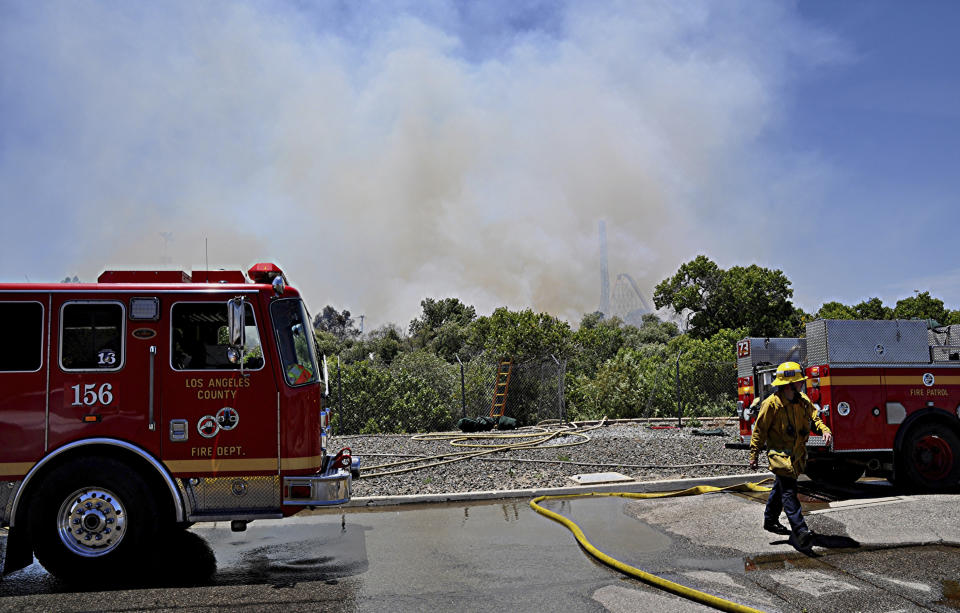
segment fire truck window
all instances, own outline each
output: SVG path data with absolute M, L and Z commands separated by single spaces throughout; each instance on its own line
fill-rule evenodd
M 67 303 L 62 310 L 61 353 L 61 365 L 66 370 L 116 370 L 123 364 L 122 334 L 124 317 L 122 305 L 113 303 Z
M 23 371 L 35 371 L 40 369 L 42 360 L 43 318 L 43 306 L 38 302 L 1 302 L 0 307 L 0 321 L 8 322 L 7 328 L 4 333 L 4 349 L 0 354 L 0 372 Z
M 316 352 L 310 319 L 300 300 L 277 300 L 271 306 L 271 312 L 277 335 L 279 351 L 287 383 L 292 386 L 310 383 L 318 381 L 318 369 L 316 359 Z
M 172 317 L 172 343 L 171 362 L 174 370 L 240 370 L 240 364 L 231 363 L 227 357 L 229 346 L 229 336 L 227 326 L 227 308 L 224 302 L 214 303 L 178 303 L 173 306 Z M 242 354 L 243 368 L 249 370 L 256 370 L 262 368 L 264 363 L 260 340 L 253 310 L 249 303 L 245 307 L 245 343 Z

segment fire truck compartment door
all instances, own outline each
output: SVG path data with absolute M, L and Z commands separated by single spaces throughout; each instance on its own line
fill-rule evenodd
M 0 297 L 0 321 L 4 327 L 5 349 L 0 356 L 0 455 L 0 480 L 16 480 L 26 474 L 35 461 L 39 460 L 44 453 L 47 370 L 49 360 L 47 339 L 50 313 L 50 295 L 17 294 Z
M 834 450 L 853 450 L 876 449 L 880 447 L 879 442 L 884 440 L 887 425 L 885 413 L 885 393 L 883 379 L 880 369 L 869 369 L 869 372 L 846 371 L 837 369 L 833 371 L 831 378 L 832 382 L 831 399 L 833 403 L 831 425 L 834 435 Z

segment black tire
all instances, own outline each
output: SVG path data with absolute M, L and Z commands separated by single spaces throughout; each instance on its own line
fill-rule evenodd
M 831 460 L 822 459 L 818 460 L 809 460 L 805 472 L 813 481 L 834 485 L 842 486 L 851 485 L 861 478 L 865 471 L 865 466 L 842 460 Z
M 140 474 L 126 464 L 111 458 L 83 458 L 60 466 L 44 477 L 42 484 L 30 507 L 30 528 L 36 557 L 50 573 L 68 582 L 82 581 L 86 584 L 108 584 L 133 577 L 145 567 L 146 557 L 159 532 L 158 508 L 154 494 Z
M 959 490 L 960 481 L 960 437 L 949 426 L 938 423 L 927 422 L 913 427 L 905 436 L 896 461 L 896 484 L 910 491 L 946 492 Z

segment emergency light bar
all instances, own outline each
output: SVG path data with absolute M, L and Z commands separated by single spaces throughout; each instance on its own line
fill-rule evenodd
M 273 263 L 257 263 L 247 271 L 247 275 L 254 283 L 263 284 L 272 284 L 275 279 L 280 277 L 286 285 L 286 279 L 281 269 Z

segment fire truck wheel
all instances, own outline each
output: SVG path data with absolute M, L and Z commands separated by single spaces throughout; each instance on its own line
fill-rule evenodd
M 36 557 L 48 571 L 64 580 L 88 583 L 108 582 L 131 576 L 140 569 L 143 556 L 157 532 L 156 504 L 151 490 L 138 473 L 122 462 L 109 458 L 85 458 L 58 467 L 46 477 L 31 506 L 30 523 Z
M 956 490 L 960 479 L 960 437 L 946 426 L 934 423 L 920 424 L 908 432 L 898 459 L 898 475 L 904 475 L 898 481 L 909 488 L 937 492 Z
M 849 485 L 854 483 L 863 476 L 865 470 L 864 466 L 850 462 L 846 462 L 841 460 L 809 460 L 805 472 L 812 480 L 834 485 Z

